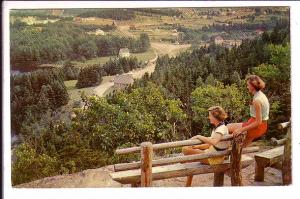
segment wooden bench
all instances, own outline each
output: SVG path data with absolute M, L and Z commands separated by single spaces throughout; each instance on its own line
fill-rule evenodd
M 162 166 L 152 167 L 152 181 L 171 178 L 179 177 L 183 177 L 191 175 L 195 175 L 209 173 L 214 173 L 214 186 L 223 186 L 224 174 L 226 171 L 230 169 L 230 161 L 226 160 L 223 164 L 215 165 L 205 165 L 198 162 L 194 162 L 181 164 L 181 163 L 174 164 Z M 133 170 L 116 172 L 111 174 L 112 179 L 122 184 L 130 184 L 134 186 L 141 183 L 141 169 L 137 169 Z M 253 162 L 253 158 L 250 157 L 243 154 L 242 159 L 242 168 L 249 166 Z
M 267 167 L 274 167 L 278 169 L 280 169 L 284 152 L 284 146 L 280 146 L 270 150 L 262 152 L 263 153 L 257 154 L 255 156 L 255 181 L 264 181 L 264 169 Z
M 284 140 L 284 146 L 277 147 L 273 149 L 265 151 L 259 154 L 255 154 L 255 181 L 264 181 L 264 169 L 267 167 L 273 167 L 277 169 L 282 170 L 282 174 L 283 184 L 287 185 L 292 183 L 291 182 L 291 142 L 290 138 L 291 134 L 290 126 L 291 126 L 290 122 L 280 123 L 279 128 L 282 129 L 287 128 L 287 136 Z
M 241 148 L 244 135 L 239 136 L 238 138 L 233 138 L 231 135 L 222 137 L 222 141 L 233 140 L 231 149 L 220 151 L 202 154 L 172 157 L 153 160 L 152 159 L 153 150 L 166 149 L 166 148 L 188 146 L 200 144 L 203 142 L 196 140 L 188 140 L 157 144 L 152 145 L 152 143 L 148 142 L 142 143 L 140 147 L 135 147 L 115 150 L 117 154 L 123 154 L 135 152 L 141 152 L 141 161 L 137 162 L 117 164 L 113 166 L 115 172 L 110 174 L 112 179 L 122 184 L 131 184 L 132 187 L 142 186 L 143 187 L 148 187 L 152 186 L 152 181 L 177 177 L 181 177 L 200 174 L 210 173 L 214 173 L 214 179 L 213 186 L 223 186 L 224 182 L 224 173 L 228 171 L 230 172 L 232 186 L 241 186 L 242 184 L 241 169 L 250 165 L 254 161 L 254 159 L 241 153 L 248 153 L 258 151 L 258 147 L 251 147 L 243 149 Z M 230 158 L 226 160 L 221 164 L 215 165 L 205 165 L 200 163 L 199 160 L 214 157 L 218 157 L 221 156 L 229 156 Z

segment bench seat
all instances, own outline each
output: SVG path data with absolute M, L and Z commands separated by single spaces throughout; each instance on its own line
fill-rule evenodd
M 255 155 L 255 181 L 264 181 L 264 168 L 269 167 L 274 167 L 278 169 L 280 169 L 280 166 L 283 158 L 284 150 L 284 146 L 280 146 L 270 150 L 265 151 L 261 153 Z
M 198 162 L 184 163 L 180 163 L 162 166 L 152 167 L 152 180 L 158 180 L 171 178 L 178 177 L 208 173 L 223 173 L 230 168 L 230 161 L 225 159 L 224 163 L 216 165 L 205 165 Z M 112 179 L 122 184 L 133 184 L 131 185 L 137 184 L 141 182 L 141 169 L 135 169 L 133 170 L 121 171 L 110 174 Z M 253 162 L 253 158 L 246 155 L 242 155 L 242 161 L 241 159 L 242 168 L 249 166 Z

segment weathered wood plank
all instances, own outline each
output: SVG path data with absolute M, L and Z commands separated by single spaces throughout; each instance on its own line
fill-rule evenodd
M 141 187 L 151 187 L 152 185 L 152 157 L 153 153 L 152 144 L 151 142 L 143 142 L 141 145 Z
M 277 140 L 277 139 L 273 137 L 272 136 L 271 141 L 274 145 L 276 145 L 280 146 L 285 144 L 286 142 L 286 138 L 281 139 Z
M 224 184 L 224 172 L 217 172 L 219 173 L 214 173 L 214 181 L 213 185 L 216 187 L 217 186 L 223 186 Z
M 284 146 L 280 146 L 270 150 L 265 151 L 261 153 L 255 155 L 255 159 L 258 161 L 262 161 L 268 163 L 266 166 L 269 166 L 278 162 L 282 160 L 284 152 Z
M 279 129 L 283 129 L 289 127 L 290 125 L 290 121 L 288 122 L 280 123 L 278 126 Z
M 232 143 L 232 149 L 230 159 L 231 157 L 230 165 L 231 186 L 240 186 L 244 185 L 242 183 L 241 168 L 242 170 L 241 162 L 242 150 L 242 146 L 246 136 L 245 134 L 240 134 L 239 136 L 232 138 L 234 139 Z
M 262 182 L 264 181 L 264 170 L 266 166 L 269 163 L 267 162 L 263 162 L 266 160 L 260 161 L 259 162 L 256 158 L 255 161 L 255 178 L 254 176 L 255 181 Z
M 230 154 L 230 151 L 226 150 L 226 151 L 213 152 L 201 154 L 191 155 L 185 156 L 181 156 L 166 158 L 161 159 L 153 160 L 152 164 L 153 168 L 155 166 L 159 166 L 171 164 L 188 162 L 192 161 L 196 161 L 212 157 L 217 157 L 226 155 Z M 114 165 L 114 171 L 121 171 L 140 168 L 140 161 L 138 162 L 128 163 L 118 164 Z
M 282 165 L 282 175 L 283 185 L 290 185 L 292 182 L 292 172 L 291 163 L 292 165 L 291 156 L 291 127 L 289 126 L 287 130 L 287 139 L 284 148 L 284 153 Z
M 188 146 L 202 144 L 203 142 L 197 139 L 192 139 L 188 140 L 178 141 L 163 143 L 157 144 L 153 144 L 153 150 L 157 150 L 170 148 Z M 129 153 L 140 152 L 140 146 L 136 147 L 134 147 L 121 149 L 117 149 L 115 153 L 118 154 L 125 154 Z M 220 140 L 223 141 L 227 141 L 232 139 L 232 135 L 225 135 L 227 136 L 222 136 L 224 137 Z
M 284 150 L 284 146 L 280 146 L 270 150 L 265 151 L 261 153 L 255 155 L 255 181 L 260 181 L 260 182 L 264 181 L 264 171 L 265 167 L 276 166 L 278 167 L 280 162 L 282 162 Z
M 168 158 L 159 159 L 157 160 L 153 160 L 152 164 L 153 168 L 155 166 L 160 166 L 170 164 L 178 163 L 182 163 L 192 161 L 197 161 L 203 159 L 212 157 L 216 157 L 230 154 L 230 150 L 227 150 L 223 151 L 213 152 L 202 154 L 192 155 L 184 156 L 180 156 Z M 116 164 L 114 166 L 114 171 L 121 171 L 140 168 L 140 161 L 136 162 L 130 163 L 126 163 Z M 259 150 L 259 147 L 246 147 L 248 148 L 244 148 L 242 152 L 242 154 L 255 152 Z
M 229 160 L 225 160 L 223 164 L 217 165 L 204 165 L 198 162 L 180 164 L 180 163 L 176 164 L 163 166 L 153 167 L 152 170 L 152 180 L 169 179 L 167 178 L 182 177 L 206 173 L 210 173 L 223 172 L 230 168 L 230 164 Z M 123 184 L 128 184 L 139 183 L 141 180 L 141 172 L 140 168 L 135 170 L 132 170 L 116 172 L 110 174 L 112 179 Z M 253 158 L 248 156 L 244 155 L 242 157 L 242 168 L 249 166 L 253 162 Z

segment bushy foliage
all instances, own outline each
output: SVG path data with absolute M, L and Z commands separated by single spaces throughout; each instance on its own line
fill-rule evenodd
M 103 69 L 106 74 L 109 75 L 114 75 L 119 74 L 126 73 L 130 71 L 134 70 L 141 67 L 142 65 L 137 59 L 136 57 L 119 57 L 115 59 L 111 59 L 103 65 Z
M 84 18 L 91 17 L 109 18 L 113 19 L 118 20 L 129 20 L 134 18 L 135 16 L 135 15 L 132 9 L 93 9 L 89 9 L 89 10 L 78 15 L 80 17 L 86 17 Z
M 197 134 L 204 134 L 209 137 L 209 131 L 208 114 L 208 108 L 212 106 L 216 106 L 217 105 L 223 107 L 226 112 L 227 112 L 229 117 L 227 121 L 236 122 L 241 122 L 242 119 L 249 115 L 247 104 L 248 100 L 248 96 L 244 96 L 240 91 L 240 90 L 235 84 L 231 85 L 224 86 L 221 82 L 216 85 L 208 85 L 201 87 L 196 88 L 191 94 L 192 98 L 192 107 L 194 114 L 194 120 L 203 126 L 203 131 Z
M 12 169 L 12 184 L 14 185 L 19 184 L 38 179 L 45 177 L 56 175 L 58 174 L 57 172 L 58 162 L 56 158 L 53 158 L 45 154 L 37 154 L 35 150 L 28 145 L 26 144 L 21 144 L 16 148 L 14 152 L 16 157 L 16 162 L 13 164 Z
M 49 109 L 54 110 L 68 103 L 69 97 L 65 86 L 63 81 L 63 77 L 62 73 L 58 70 L 51 69 L 49 70 L 40 70 L 15 76 L 11 76 L 11 108 L 12 116 L 11 114 L 12 121 L 11 119 L 12 130 L 18 133 L 26 133 L 21 131 L 21 127 L 28 124 L 33 123 L 37 120 Z
M 81 69 L 78 76 L 78 80 L 75 87 L 80 88 L 94 86 L 95 86 L 101 83 L 102 79 L 102 71 L 101 66 L 97 65 L 93 65 L 95 66 L 88 66 L 81 68 Z

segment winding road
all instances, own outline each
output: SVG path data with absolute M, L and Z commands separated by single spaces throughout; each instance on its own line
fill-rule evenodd
M 156 60 L 158 56 L 156 53 L 156 57 L 148 62 L 147 66 L 143 68 L 131 71 L 126 74 L 130 73 L 132 74 L 134 79 L 139 79 L 143 77 L 146 72 L 148 72 L 149 74 L 154 73 Z M 115 77 L 116 76 L 107 76 L 103 77 L 103 80 L 100 85 L 96 87 L 93 89 L 93 93 L 101 97 L 103 97 L 105 96 L 105 92 L 109 89 L 115 84 L 113 83 L 115 82 L 109 81 Z
M 171 57 L 175 56 L 179 53 L 188 49 L 191 45 L 189 44 L 182 45 L 178 45 L 166 43 L 152 42 L 151 45 L 155 50 L 156 56 L 154 59 L 148 61 L 148 65 L 146 67 L 128 72 L 132 74 L 134 79 L 141 79 L 147 71 L 149 73 L 149 75 L 154 72 L 156 63 L 156 58 L 157 60 L 158 55 L 162 55 L 167 54 Z M 101 97 L 105 97 L 105 92 L 112 87 L 113 87 L 114 83 L 110 80 L 115 77 L 113 76 L 105 76 L 102 81 L 101 84 L 93 89 L 93 93 Z

